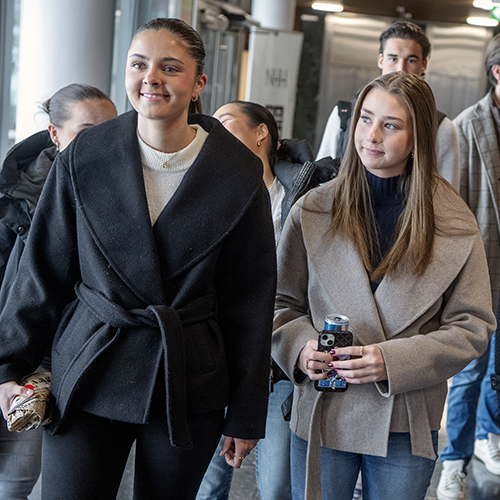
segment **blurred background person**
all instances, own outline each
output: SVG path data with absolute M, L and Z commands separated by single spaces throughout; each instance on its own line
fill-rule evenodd
M 213 116 L 228 130 L 249 148 L 263 163 L 263 179 L 270 195 L 276 246 L 279 242 L 282 226 L 294 202 L 307 191 L 320 183 L 328 181 L 337 174 L 338 163 L 328 157 L 315 162 L 311 146 L 307 141 L 298 139 L 287 139 L 279 141 L 277 124 L 269 109 L 256 103 L 244 101 L 234 101 L 219 108 Z M 261 500 L 291 500 L 289 411 L 283 409 L 291 410 L 291 401 L 283 406 L 293 393 L 293 384 L 279 367 L 273 361 L 271 376 L 271 387 L 266 424 L 266 437 L 258 442 L 255 451 L 257 486 Z M 223 437 L 214 455 L 198 492 L 197 500 L 226 500 L 229 494 L 233 472 L 220 454 Z
M 485 56 L 485 67 L 488 79 L 493 88 L 478 102 L 465 110 L 454 119 L 460 145 L 461 177 L 460 194 L 477 218 L 487 257 L 492 295 L 492 311 L 497 310 L 498 290 L 500 279 L 500 193 L 498 189 L 500 165 L 500 35 L 496 35 L 488 44 Z M 465 497 L 464 484 L 466 469 L 473 455 L 480 459 L 491 474 L 500 475 L 500 415 L 495 392 L 491 387 L 490 375 L 494 373 L 495 333 L 486 352 L 454 377 L 449 391 L 446 427 L 447 445 L 440 454 L 443 467 L 437 490 L 437 499 L 442 500 L 461 500 Z
M 71 84 L 60 89 L 49 99 L 43 103 L 42 109 L 48 116 L 50 123 L 47 130 L 39 132 L 20 142 L 11 149 L 4 160 L 0 174 L 0 311 L 3 309 L 17 274 L 18 267 L 38 201 L 47 176 L 57 153 L 64 150 L 81 130 L 114 118 L 117 114 L 114 104 L 103 92 L 96 88 L 85 84 Z M 38 478 L 41 467 L 42 428 L 20 433 L 12 433 L 7 430 L 6 422 L 2 421 L 0 427 L 0 500 L 26 500 Z M 50 371 L 50 360 L 46 360 L 41 369 Z

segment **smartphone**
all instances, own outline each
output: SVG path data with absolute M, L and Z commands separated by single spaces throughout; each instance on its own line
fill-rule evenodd
M 319 333 L 318 342 L 318 350 L 324 352 L 328 352 L 335 347 L 344 347 L 351 346 L 353 342 L 353 336 L 351 332 L 347 330 L 338 331 L 334 330 L 324 330 Z M 319 391 L 336 392 L 344 392 L 347 390 L 348 386 L 347 382 L 340 376 L 330 372 L 329 376 L 325 379 L 315 381 L 314 383 L 315 389 Z M 350 359 L 350 356 L 339 356 L 338 358 L 342 360 L 346 359 Z M 317 370 L 317 373 L 320 373 L 327 370 Z

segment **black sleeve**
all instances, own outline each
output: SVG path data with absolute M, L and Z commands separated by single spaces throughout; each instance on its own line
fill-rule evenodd
M 268 194 L 263 183 L 260 192 L 239 223 L 225 240 L 219 260 L 220 264 L 217 274 L 217 289 L 218 321 L 224 336 L 230 383 L 230 393 L 224 435 L 247 439 L 255 439 L 264 437 L 268 393 L 269 391 L 270 351 L 276 282 L 276 259 L 273 227 Z

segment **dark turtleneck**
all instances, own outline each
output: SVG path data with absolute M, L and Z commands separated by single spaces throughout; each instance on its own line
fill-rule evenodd
M 376 232 L 379 244 L 379 252 L 376 247 L 370 258 L 373 270 L 375 269 L 392 246 L 397 221 L 404 208 L 404 198 L 400 188 L 400 182 L 401 176 L 386 178 L 377 177 L 366 170 L 366 177 L 369 185 L 376 226 Z M 379 284 L 378 282 L 370 281 L 372 292 L 374 293 Z

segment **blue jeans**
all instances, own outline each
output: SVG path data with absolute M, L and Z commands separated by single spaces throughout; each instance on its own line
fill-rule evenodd
M 435 461 L 412 455 L 409 433 L 390 433 L 389 438 L 387 457 L 382 457 L 345 452 L 321 447 L 321 487 L 323 500 L 352 500 L 354 490 L 359 471 L 362 473 L 363 495 L 363 500 L 424 500 L 435 466 Z M 292 491 L 294 500 L 303 500 L 305 495 L 307 442 L 292 433 Z M 438 431 L 432 431 L 432 437 L 435 451 L 437 454 Z
M 273 391 L 269 396 L 268 412 L 266 423 L 266 438 L 258 442 L 256 449 L 256 472 L 258 489 L 261 500 L 292 500 L 290 461 L 290 450 L 291 434 L 289 422 L 285 421 L 282 414 L 281 405 L 293 390 L 294 386 L 290 380 L 282 380 L 273 385 Z
M 257 484 L 261 500 L 291 500 L 290 445 L 291 432 L 289 427 L 289 423 L 284 420 L 280 406 L 293 390 L 293 382 L 282 380 L 273 385 L 273 391 L 269 396 L 268 411 L 266 423 L 266 438 L 259 441 L 255 452 Z M 196 500 L 224 500 L 228 499 L 234 469 L 226 463 L 225 458 L 219 456 L 224 438 L 223 435 L 213 457 L 198 492 Z
M 226 462 L 225 457 L 220 457 L 219 454 L 221 450 L 225 436 L 223 435 L 220 440 L 218 445 L 214 453 L 208 468 L 205 473 L 204 477 L 197 493 L 196 500 L 227 500 L 228 498 L 234 469 Z
M 484 354 L 472 362 L 453 378 L 448 397 L 447 423 L 446 427 L 448 440 L 447 445 L 440 454 L 441 461 L 462 459 L 466 466 L 472 457 L 475 439 L 486 439 L 488 433 L 500 434 L 500 411 L 497 404 L 496 392 L 491 389 L 490 374 L 494 373 L 494 346 L 496 334 L 494 334 L 491 339 L 489 347 Z
M 20 433 L 12 433 L 7 430 L 6 422 L 2 419 L 0 423 L 0 500 L 26 500 L 37 481 L 41 470 L 41 453 L 43 430 L 44 429 L 40 428 Z

